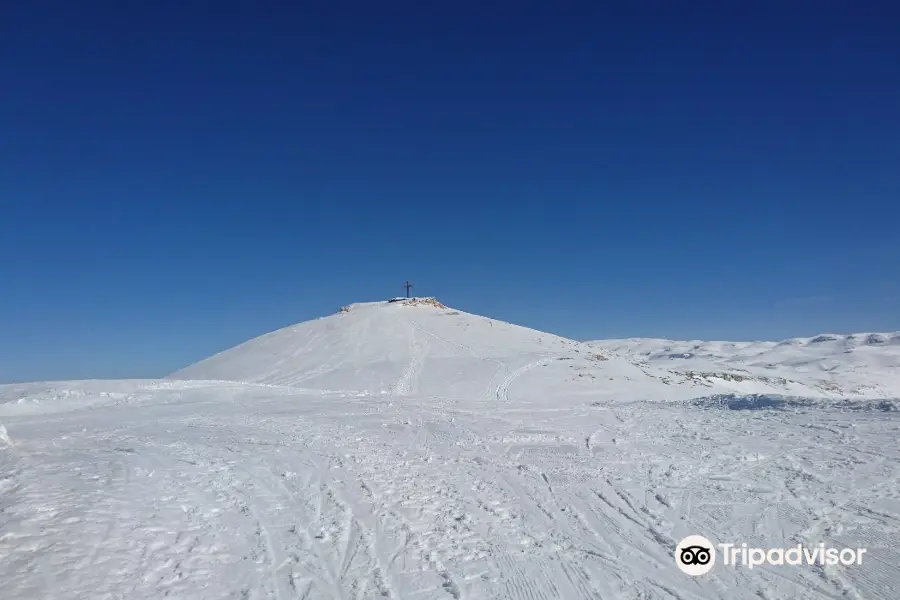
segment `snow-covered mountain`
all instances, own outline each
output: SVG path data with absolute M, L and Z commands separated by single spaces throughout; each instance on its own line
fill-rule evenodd
M 465 398 L 482 389 L 482 379 L 488 380 L 506 365 L 513 370 L 530 365 L 540 366 L 556 357 L 575 355 L 577 343 L 557 336 L 446 308 L 435 299 L 416 299 L 352 304 L 333 315 L 282 329 L 251 340 L 170 375 L 175 379 L 217 379 L 321 389 L 347 389 L 364 394 L 417 393 L 428 395 L 446 395 L 449 391 Z M 616 363 L 627 370 L 630 364 L 619 358 Z
M 3 598 L 108 598 L 375 599 L 766 599 L 895 598 L 900 579 L 900 462 L 898 402 L 886 394 L 849 397 L 812 379 L 756 374 L 743 378 L 711 344 L 703 375 L 658 354 L 682 351 L 676 343 L 629 341 L 586 344 L 444 307 L 433 298 L 352 304 L 336 314 L 263 335 L 159 380 L 48 382 L 0 386 L 0 578 Z M 676 568 L 678 541 L 696 533 L 718 542 L 755 547 L 865 548 L 861 565 L 728 566 L 721 553 L 711 573 L 694 578 Z M 855 345 L 854 382 L 888 391 L 893 336 L 883 342 Z M 776 371 L 802 365 L 792 353 Z
M 732 378 L 707 381 L 684 376 L 678 372 L 589 347 L 569 339 L 445 307 L 433 298 L 351 304 L 333 315 L 271 332 L 218 354 L 169 376 L 173 379 L 225 380 L 339 391 L 360 395 L 411 394 L 460 398 L 470 401 L 506 378 L 515 379 L 530 369 L 541 367 L 548 376 L 539 380 L 553 383 L 554 397 L 569 393 L 581 397 L 674 400 L 716 393 L 768 393 L 814 396 L 822 395 L 821 391 L 794 381 L 786 382 L 775 378 L 743 382 Z
M 744 379 L 748 381 L 763 381 L 784 380 L 798 383 L 813 389 L 812 394 L 839 397 L 879 398 L 900 396 L 900 332 L 889 333 L 825 334 L 807 338 L 794 338 L 776 342 L 763 341 L 745 342 L 701 341 L 682 341 L 637 338 L 589 342 L 590 346 L 612 352 L 641 364 L 648 364 L 708 381 Z

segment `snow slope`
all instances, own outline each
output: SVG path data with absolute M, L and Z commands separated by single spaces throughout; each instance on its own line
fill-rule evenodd
M 170 375 L 175 379 L 230 380 L 261 384 L 296 386 L 368 395 L 407 394 L 464 399 L 487 398 L 505 394 L 505 386 L 526 371 L 536 367 L 551 368 L 554 395 L 565 394 L 636 398 L 679 399 L 714 393 L 774 393 L 798 395 L 820 395 L 817 391 L 799 383 L 757 381 L 750 383 L 720 380 L 713 383 L 697 381 L 652 365 L 637 364 L 617 355 L 592 349 L 576 341 L 448 308 L 430 299 L 352 304 L 334 315 L 284 328 L 251 340 Z
M 572 341 L 426 303 L 373 303 L 257 338 L 161 380 L 59 382 L 0 386 L 0 575 L 4 598 L 215 598 L 606 599 L 894 598 L 900 579 L 900 455 L 898 402 L 776 396 L 770 390 L 786 386 L 758 381 L 694 380 Z M 864 564 L 852 567 L 772 566 L 749 569 L 716 565 L 709 574 L 693 579 L 675 568 L 674 546 L 688 534 L 763 547 L 819 544 L 867 548 Z
M 777 342 L 680 341 L 638 338 L 589 342 L 590 346 L 613 352 L 634 361 L 682 373 L 693 372 L 700 378 L 702 374 L 736 374 L 762 379 L 782 378 L 802 384 L 814 390 L 814 395 L 879 398 L 889 396 L 900 396 L 900 332 L 889 333 L 825 334 L 809 338 L 795 338 Z

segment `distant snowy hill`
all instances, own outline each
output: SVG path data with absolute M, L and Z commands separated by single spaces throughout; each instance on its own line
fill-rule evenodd
M 445 307 L 431 298 L 352 304 L 336 314 L 265 334 L 159 380 L 69 381 L 0 385 L 0 577 L 3 600 L 113 598 L 135 600 L 184 599 L 622 600 L 897 599 L 900 566 L 900 403 L 887 392 L 895 391 L 897 335 L 749 344 L 628 340 L 586 344 Z M 720 549 L 713 571 L 691 578 L 677 567 L 678 543 L 692 535 L 750 548 L 866 549 L 860 565 L 726 565 Z
M 814 390 L 814 395 L 871 398 L 900 396 L 900 332 L 888 333 L 824 334 L 808 338 L 796 338 L 775 342 L 680 341 L 637 338 L 588 342 L 589 346 L 612 352 L 633 361 L 685 374 L 707 381 L 741 378 L 751 381 L 773 381 L 781 379 L 804 385 Z

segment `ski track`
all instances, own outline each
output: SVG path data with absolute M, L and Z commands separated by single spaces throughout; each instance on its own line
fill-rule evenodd
M 409 363 L 390 389 L 402 402 L 324 390 L 304 390 L 274 383 L 299 381 L 300 372 L 252 385 L 210 381 L 142 383 L 113 404 L 96 402 L 90 390 L 79 392 L 77 408 L 49 404 L 44 415 L 32 403 L 0 399 L 8 441 L 0 449 L 0 571 L 4 598 L 146 598 L 503 600 L 610 599 L 748 600 L 857 598 L 892 600 L 900 580 L 900 448 L 900 418 L 893 412 L 844 412 L 823 406 L 785 411 L 737 411 L 619 397 L 597 403 L 589 393 L 547 396 L 541 386 L 567 368 L 552 351 L 490 359 L 409 319 Z M 765 547 L 819 543 L 868 548 L 865 565 L 856 568 L 776 567 L 732 569 L 718 565 L 704 578 L 688 578 L 674 567 L 673 550 L 688 533 Z M 476 397 L 443 404 L 416 396 L 427 356 L 429 369 L 440 344 L 455 346 L 477 360 L 494 362 L 474 388 Z
M 543 358 L 529 363 L 507 374 L 499 383 L 493 391 L 493 396 L 500 402 L 505 403 L 509 403 L 509 388 L 512 383 L 522 375 L 535 368 L 548 364 L 553 359 Z
M 493 363 L 496 367 L 495 373 L 487 384 L 480 400 L 489 400 L 498 397 L 498 390 L 501 384 L 505 379 L 503 374 L 509 371 L 508 365 L 502 361 L 494 358 L 484 357 L 472 347 L 457 341 L 451 340 L 421 326 L 409 318 L 401 317 L 402 320 L 415 330 L 420 332 L 444 344 L 463 350 L 475 359 L 481 361 L 487 361 Z
M 411 358 L 409 363 L 401 376 L 393 386 L 393 394 L 401 396 L 406 396 L 416 391 L 418 378 L 423 366 L 425 355 L 427 353 L 428 345 L 427 339 L 419 339 L 417 335 L 418 328 L 414 327 L 407 319 L 406 323 L 410 325 L 411 333 L 409 339 L 409 349 Z
M 48 425 L 33 417 L 5 421 L 15 447 L 2 451 L 0 554 L 8 557 L 0 568 L 7 597 L 99 597 L 125 594 L 130 598 L 178 597 L 315 598 L 505 598 L 542 600 L 553 598 L 745 598 L 891 598 L 897 555 L 890 542 L 900 530 L 896 447 L 877 463 L 867 454 L 849 455 L 834 443 L 841 430 L 841 417 L 828 429 L 815 428 L 801 451 L 817 461 L 783 453 L 804 426 L 802 415 L 761 415 L 758 429 L 726 412 L 719 417 L 663 405 L 638 404 L 618 411 L 623 421 L 614 442 L 597 442 L 587 454 L 574 428 L 591 410 L 573 418 L 561 415 L 524 430 L 513 415 L 493 433 L 481 434 L 483 422 L 436 410 L 395 408 L 378 424 L 353 424 L 311 413 L 299 418 L 279 400 L 247 400 L 220 414 L 204 412 L 166 417 L 161 412 L 136 412 L 125 422 L 111 419 L 113 408 Z M 788 543 L 792 540 L 865 540 L 873 557 L 870 570 L 842 571 L 793 568 L 718 572 L 698 583 L 679 574 L 670 561 L 675 542 L 689 532 Z M 898 431 L 898 421 L 854 416 L 853 429 L 863 450 L 877 448 Z M 310 410 L 329 406 L 337 418 L 357 401 L 335 399 Z M 720 418 L 720 432 L 710 429 L 710 420 Z M 629 427 L 642 422 L 647 434 Z M 720 453 L 709 452 L 718 437 Z

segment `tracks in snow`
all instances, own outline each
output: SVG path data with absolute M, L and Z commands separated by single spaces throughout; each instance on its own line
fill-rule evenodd
M 401 376 L 392 387 L 392 392 L 394 395 L 405 396 L 409 395 L 417 390 L 418 378 L 423 366 L 424 358 L 427 352 L 428 347 L 428 343 L 427 339 L 419 339 L 416 333 L 419 329 L 415 327 L 407 320 L 403 320 L 410 324 L 411 332 L 409 340 L 409 349 L 411 358 L 408 365 Z
M 148 600 L 163 597 L 207 597 L 255 600 L 408 598 L 414 600 L 682 599 L 866 598 L 893 600 L 900 577 L 895 539 L 900 533 L 899 451 L 895 442 L 900 423 L 895 413 L 843 413 L 822 408 L 789 411 L 724 411 L 638 401 L 592 406 L 589 398 L 541 397 L 516 378 L 552 359 L 533 355 L 501 369 L 481 399 L 483 380 L 474 384 L 469 402 L 451 406 L 416 397 L 375 409 L 367 398 L 282 393 L 258 386 L 184 390 L 186 402 L 172 402 L 160 392 L 156 402 L 90 408 L 54 416 L 28 415 L 3 418 L 16 445 L 0 450 L 0 551 L 4 598 L 53 597 L 66 600 L 95 596 Z M 686 578 L 672 565 L 674 541 L 698 532 L 720 541 L 775 547 L 801 542 L 869 548 L 863 567 L 837 570 L 787 566 L 746 570 L 720 566 L 703 578 Z M 410 347 L 427 339 L 434 354 L 437 338 L 417 329 Z M 409 390 L 417 388 L 417 370 L 410 368 Z
M 509 387 L 516 379 L 531 370 L 551 363 L 554 357 L 542 357 L 511 371 L 508 364 L 497 359 L 484 357 L 470 346 L 446 338 L 425 328 L 409 319 L 404 317 L 397 317 L 413 328 L 413 336 L 410 343 L 413 357 L 409 366 L 395 386 L 398 394 L 404 395 L 409 393 L 407 382 L 418 377 L 421 366 L 421 356 L 423 351 L 413 343 L 416 338 L 415 332 L 420 332 L 443 343 L 463 350 L 478 360 L 488 361 L 495 364 L 497 368 L 491 379 L 488 383 L 482 396 L 482 400 L 497 400 L 504 403 L 509 403 Z M 427 342 L 423 345 L 427 348 Z
M 209 483 L 222 505 L 234 516 L 230 521 L 229 534 L 234 541 L 247 548 L 242 560 L 255 564 L 260 582 L 245 587 L 242 597 L 261 590 L 275 600 L 298 598 L 321 598 L 348 600 L 395 597 L 385 582 L 384 569 L 375 550 L 373 533 L 362 521 L 354 507 L 342 497 L 340 483 L 328 461 L 302 448 L 295 450 L 274 446 L 271 450 L 255 449 L 252 458 L 230 443 L 194 445 L 176 442 L 165 446 L 164 451 L 194 467 L 196 481 Z
M 507 374 L 499 383 L 493 391 L 493 395 L 500 402 L 505 403 L 509 403 L 509 387 L 519 377 L 535 368 L 549 364 L 552 359 L 548 358 L 543 358 L 531 362 Z

